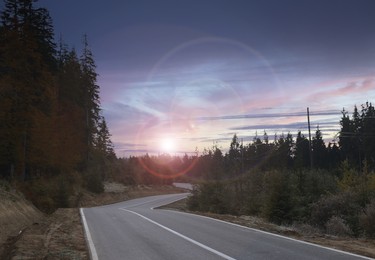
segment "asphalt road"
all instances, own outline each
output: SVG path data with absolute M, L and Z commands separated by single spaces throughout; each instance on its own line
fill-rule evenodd
M 371 259 L 322 247 L 276 235 L 200 216 L 175 211 L 156 209 L 152 209 L 185 197 L 188 194 L 174 194 L 142 198 L 105 206 L 81 209 L 88 243 L 91 251 L 92 259 L 184 259 L 299 259 Z

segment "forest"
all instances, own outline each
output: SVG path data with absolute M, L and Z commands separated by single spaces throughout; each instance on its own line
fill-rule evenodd
M 47 9 L 36 7 L 33 0 L 5 0 L 0 22 L 0 185 L 14 188 L 20 191 L 39 208 L 48 213 L 60 207 L 74 207 L 71 197 L 79 197 L 82 189 L 98 193 L 103 192 L 103 181 L 111 180 L 121 182 L 127 185 L 168 185 L 175 181 L 191 182 L 196 185 L 187 203 L 191 211 L 203 211 L 226 214 L 259 216 L 277 224 L 307 224 L 332 234 L 375 237 L 375 108 L 369 101 L 355 108 L 352 113 L 343 110 L 337 142 L 325 144 L 322 131 L 318 127 L 311 141 L 300 132 L 295 136 L 289 133 L 270 138 L 265 131 L 247 144 L 243 144 L 235 134 L 227 150 L 214 145 L 200 153 L 180 157 L 167 154 L 135 156 L 127 158 L 117 158 L 110 137 L 110 132 L 102 112 L 100 101 L 100 87 L 97 82 L 96 64 L 86 35 L 82 35 L 82 51 L 66 46 L 62 38 L 56 44 L 52 20 Z
M 48 10 L 35 7 L 35 0 L 7 0 L 3 2 L 5 7 L 1 15 L 0 40 L 0 178 L 10 182 L 41 208 L 49 210 L 68 204 L 68 197 L 76 183 L 93 191 L 100 192 L 103 188 L 101 183 L 110 161 L 116 159 L 108 128 L 100 106 L 100 88 L 97 84 L 96 64 L 86 36 L 82 36 L 82 50 L 79 54 L 74 48 L 70 48 L 61 40 L 56 45 L 53 25 Z

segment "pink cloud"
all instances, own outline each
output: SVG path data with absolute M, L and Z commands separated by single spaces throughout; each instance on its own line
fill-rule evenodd
M 334 89 L 332 89 L 325 91 L 324 90 L 309 96 L 308 100 L 316 100 L 321 99 L 323 96 L 325 99 L 335 97 L 341 97 L 348 96 L 352 94 L 356 94 L 360 93 L 363 94 L 368 91 L 375 90 L 375 79 L 373 78 L 365 78 L 367 79 L 363 79 L 349 82 L 346 86 Z M 326 87 L 326 84 L 318 86 L 319 87 Z M 332 84 L 336 84 L 341 82 L 337 81 L 339 82 L 331 82 Z

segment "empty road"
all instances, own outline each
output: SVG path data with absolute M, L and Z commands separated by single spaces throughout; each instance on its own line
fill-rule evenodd
M 153 208 L 172 202 L 187 196 L 187 194 L 174 194 L 141 198 L 105 206 L 80 209 L 84 223 L 87 239 L 91 249 L 92 259 L 164 259 L 257 259 L 364 259 L 368 258 L 329 249 L 276 235 L 271 234 L 200 216 L 174 211 L 157 209 Z

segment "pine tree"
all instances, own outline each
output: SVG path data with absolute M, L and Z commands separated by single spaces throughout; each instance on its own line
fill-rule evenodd
M 60 156 L 60 167 L 74 169 L 83 164 L 86 157 L 87 147 L 85 116 L 84 95 L 84 89 L 81 81 L 82 75 L 80 62 L 74 49 L 69 51 L 61 42 L 60 45 L 58 60 L 58 74 L 57 78 L 58 86 L 58 105 L 58 119 L 56 124 L 57 128 L 56 131 Z
M 324 142 L 321 131 L 320 130 L 318 126 L 317 129 L 312 141 L 312 153 L 314 165 L 315 168 L 327 168 L 327 149 Z
M 374 106 L 370 103 L 366 101 L 366 105 L 362 105 L 362 111 L 361 118 L 363 130 L 361 132 L 360 139 L 362 144 L 364 156 L 363 160 L 367 160 L 366 161 L 372 169 L 375 169 L 375 110 Z
M 228 154 L 228 160 L 227 164 L 229 172 L 235 174 L 235 175 L 239 174 L 240 169 L 241 151 L 240 144 L 238 138 L 236 134 L 233 135 L 232 142 L 231 142 Z
M 106 156 L 114 156 L 114 152 L 106 122 L 100 115 L 99 87 L 97 83 L 97 74 L 94 60 L 85 35 L 83 52 L 79 59 L 74 50 L 70 50 L 61 43 L 58 53 L 54 39 L 54 32 L 51 18 L 47 10 L 43 8 L 37 8 L 33 5 L 37 0 L 5 0 L 5 9 L 1 12 L 0 39 L 0 168 L 2 176 L 11 177 L 16 174 L 22 181 L 29 176 L 63 172 L 75 169 L 83 170 L 88 167 L 88 159 L 90 154 L 92 161 L 97 159 L 97 142 L 100 137 L 104 143 Z
M 362 167 L 363 160 L 368 157 L 371 162 L 371 150 L 374 144 L 372 137 L 375 130 L 372 126 L 374 121 L 371 115 L 373 108 L 370 103 L 366 103 L 366 105 L 362 105 L 362 111 L 360 115 L 357 108 L 356 105 L 351 119 L 347 112 L 343 109 L 343 116 L 340 122 L 341 128 L 339 135 L 339 143 L 341 155 L 342 159 L 347 160 L 350 165 L 359 169 Z
M 327 158 L 328 163 L 328 167 L 331 169 L 336 169 L 340 164 L 340 153 L 339 148 L 335 142 L 333 143 L 329 143 L 328 147 L 327 148 L 328 160 Z
M 345 160 L 347 160 L 352 163 L 353 161 L 353 157 L 352 150 L 353 152 L 354 131 L 352 123 L 348 114 L 348 112 L 343 109 L 342 113 L 342 117 L 340 121 L 341 129 L 339 135 L 339 142 L 340 150 L 342 155 L 341 157 Z
M 295 145 L 294 158 L 294 166 L 297 168 L 306 168 L 310 166 L 310 160 L 309 143 L 308 139 L 300 132 L 302 131 L 298 131 Z
M 97 84 L 97 74 L 95 70 L 96 66 L 94 61 L 93 56 L 88 44 L 87 36 L 85 35 L 83 40 L 84 48 L 81 57 L 82 83 L 84 90 L 84 101 L 86 128 L 87 152 L 87 159 L 89 159 L 90 153 L 92 151 L 94 144 L 95 136 L 97 133 L 100 117 L 100 108 L 99 87 Z
M 101 152 L 106 158 L 111 158 L 115 157 L 115 155 L 113 145 L 111 140 L 110 137 L 111 136 L 104 117 L 101 117 L 98 127 L 98 132 L 97 137 L 95 143 L 95 148 Z
M 5 9 L 1 15 L 1 25 L 0 48 L 1 58 L 0 71 L 5 72 L 0 75 L 1 93 L 1 101 L 5 103 L 3 112 L 5 116 L 0 117 L 5 130 L 2 131 L 1 142 L 7 137 L 6 145 L 9 149 L 10 153 L 4 164 L 9 169 L 14 169 L 21 179 L 25 179 L 26 173 L 34 171 L 41 167 L 46 168 L 46 158 L 53 153 L 45 141 L 54 133 L 50 127 L 53 119 L 56 102 L 56 89 L 53 78 L 53 67 L 55 63 L 53 39 L 53 32 L 48 28 L 52 28 L 48 13 L 45 9 L 34 9 L 32 0 L 5 0 Z
M 271 159 L 274 163 L 273 167 L 280 168 L 290 168 L 292 165 L 292 155 L 294 143 L 292 136 L 289 132 L 285 138 L 284 134 L 282 134 L 277 140 L 275 146 L 276 144 L 276 149 Z

